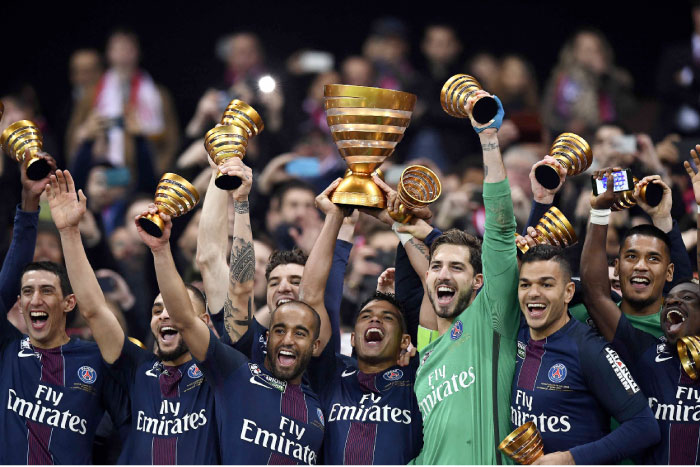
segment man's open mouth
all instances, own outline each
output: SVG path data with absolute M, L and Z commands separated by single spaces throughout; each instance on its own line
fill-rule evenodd
M 376 345 L 382 342 L 384 336 L 384 332 L 379 328 L 375 327 L 371 327 L 366 331 L 364 336 L 367 343 L 371 345 Z
M 437 300 L 439 305 L 444 306 L 449 305 L 453 299 L 455 295 L 456 291 L 453 287 L 445 285 L 439 285 L 436 290 L 437 294 Z
M 30 311 L 30 317 L 32 328 L 37 329 L 42 329 L 46 324 L 49 317 L 48 313 L 41 311 Z
M 284 349 L 281 349 L 278 353 L 277 358 L 280 365 L 284 367 L 293 367 L 296 362 L 297 358 L 296 354 L 292 351 Z
M 665 322 L 667 331 L 671 333 L 675 333 L 679 331 L 686 319 L 686 315 L 681 311 L 677 309 L 672 309 L 667 311 Z
M 527 309 L 531 317 L 536 318 L 543 316 L 547 307 L 546 303 L 540 302 L 534 302 L 526 304 Z
M 160 336 L 162 341 L 167 342 L 172 342 L 176 337 L 178 333 L 178 332 L 174 327 L 170 326 L 163 326 L 160 330 Z

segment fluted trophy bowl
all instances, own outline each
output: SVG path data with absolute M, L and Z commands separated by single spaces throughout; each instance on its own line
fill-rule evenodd
M 554 141 L 550 149 L 549 155 L 558 161 L 566 170 L 568 176 L 573 176 L 581 173 L 588 169 L 592 163 L 593 157 L 590 146 L 585 139 L 573 133 L 562 133 Z M 559 185 L 560 179 L 558 170 L 555 166 L 545 163 L 535 169 L 535 177 L 540 184 L 547 189 L 554 189 Z
M 531 464 L 541 456 L 543 455 L 543 441 L 539 431 L 534 423 L 530 421 L 519 427 L 512 432 L 499 444 L 498 449 L 514 461 L 522 465 L 527 465 Z
M 471 116 L 476 122 L 482 125 L 489 123 L 497 115 L 499 107 L 495 99 L 490 96 L 482 96 L 475 101 L 471 109 L 467 109 L 467 100 L 476 92 L 483 89 L 477 79 L 472 76 L 464 74 L 458 74 L 451 77 L 443 86 L 441 93 L 441 102 L 443 110 L 450 115 L 457 118 L 467 118 Z
M 698 379 L 698 373 L 700 366 L 700 339 L 696 336 L 683 336 L 676 343 L 679 357 L 683 368 L 686 373 L 691 379 L 696 380 Z
M 235 99 L 229 103 L 222 116 L 221 125 L 211 129 L 205 136 L 205 147 L 211 159 L 218 165 L 233 157 L 243 158 L 246 153 L 249 138 L 259 134 L 264 128 L 263 120 L 255 109 L 241 100 Z M 219 171 L 214 182 L 218 188 L 225 190 L 233 190 L 239 187 L 243 181 L 238 177 L 223 174 Z
M 150 236 L 159 237 L 163 236 L 164 223 L 159 214 L 161 212 L 165 213 L 173 217 L 178 217 L 185 214 L 193 209 L 199 201 L 200 197 L 197 191 L 193 185 L 185 179 L 174 173 L 165 173 L 161 178 L 158 184 L 154 202 L 158 210 L 158 214 L 149 214 L 138 219 L 139 224 Z
M 649 183 L 640 189 L 640 199 L 652 207 L 658 206 L 663 198 L 663 188 L 659 185 L 653 183 Z M 638 201 L 637 197 L 633 194 L 639 181 L 636 177 L 633 177 L 633 184 L 635 189 L 622 192 L 616 195 L 616 199 L 612 207 L 611 206 L 612 211 L 619 211 L 630 208 L 636 205 Z
M 406 223 L 413 217 L 409 210 L 424 207 L 436 201 L 439 197 L 441 193 L 441 184 L 439 178 L 433 171 L 426 167 L 419 165 L 413 165 L 405 168 L 401 175 L 397 189 L 397 195 L 400 202 L 398 212 L 389 212 L 389 215 L 396 221 L 402 223 Z
M 27 120 L 20 120 L 7 127 L 0 136 L 0 145 L 5 153 L 21 164 L 25 163 L 25 156 L 28 157 L 26 168 L 27 177 L 32 180 L 40 180 L 47 176 L 51 169 L 49 163 L 44 159 L 37 156 L 42 151 L 43 143 L 43 138 L 41 132 L 34 122 Z M 30 151 L 28 156 L 27 155 L 26 150 Z
M 563 248 L 573 245 L 578 241 L 574 228 L 569 221 L 559 209 L 552 205 L 538 222 L 536 226 L 534 227 L 537 233 L 535 240 L 538 244 L 545 244 L 559 246 Z M 528 252 L 529 247 L 526 243 L 525 245 L 517 245 L 522 253 Z
M 378 88 L 336 84 L 325 86 L 324 91 L 327 122 L 339 152 L 349 167 L 349 171 L 331 196 L 331 201 L 337 204 L 375 208 L 386 208 L 385 194 L 372 180 L 371 175 L 394 151 L 409 124 L 416 101 L 416 95 L 404 92 Z

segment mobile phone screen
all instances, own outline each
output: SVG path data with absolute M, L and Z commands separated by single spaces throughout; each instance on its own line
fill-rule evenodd
M 623 170 L 625 171 L 613 172 L 613 184 L 614 182 L 613 191 L 618 192 L 627 191 L 633 188 L 630 181 L 628 170 Z M 607 178 L 604 178 L 600 180 L 595 180 L 597 192 L 596 195 L 605 192 L 607 189 Z

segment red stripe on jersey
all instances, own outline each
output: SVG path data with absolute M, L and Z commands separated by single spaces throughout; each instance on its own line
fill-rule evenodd
M 154 436 L 152 444 L 152 461 L 153 465 L 177 465 L 177 437 L 163 438 L 155 438 Z
M 297 465 L 297 463 L 291 458 L 276 452 L 272 452 L 268 461 L 268 465 Z
M 518 387 L 531 391 L 534 390 L 538 374 L 545 351 L 544 346 L 546 339 L 540 341 L 530 340 L 526 348 L 526 355 L 522 365 L 518 379 Z
M 281 399 L 281 414 L 303 423 L 308 423 L 308 410 L 305 397 L 301 389 L 301 386 L 288 383 Z
M 372 423 L 352 422 L 348 434 L 346 441 L 344 456 L 344 465 L 373 465 L 375 447 L 376 443 L 377 427 L 377 423 Z
M 53 427 L 28 420 L 26 422 L 28 430 L 28 446 L 27 461 L 28 465 L 54 465 L 52 456 L 48 449 L 48 447 L 52 432 Z
M 696 423 L 672 423 L 669 432 L 669 465 L 692 465 L 696 464 L 698 445 L 698 440 L 700 433 L 700 426 Z

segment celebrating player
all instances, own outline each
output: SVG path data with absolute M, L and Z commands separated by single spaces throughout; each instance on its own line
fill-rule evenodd
M 511 398 L 511 421 L 514 428 L 532 420 L 542 434 L 545 456 L 538 459 L 537 464 L 602 464 L 615 463 L 641 451 L 657 442 L 659 438 L 658 427 L 642 393 L 615 351 L 589 327 L 570 317 L 567 307 L 575 293 L 570 268 L 561 248 L 548 245 L 538 245 L 529 249 L 522 258 L 518 290 L 521 311 L 524 315 L 518 336 L 518 353 Z M 619 428 L 610 433 L 609 415 L 614 416 L 621 424 Z

